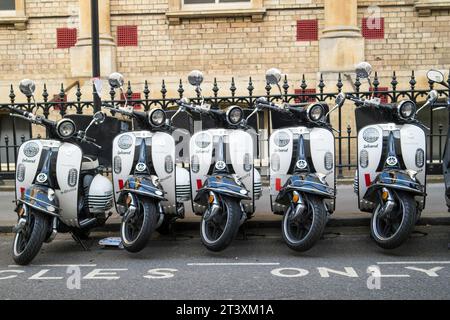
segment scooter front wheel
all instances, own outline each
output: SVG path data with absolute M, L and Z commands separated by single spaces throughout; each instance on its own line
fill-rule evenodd
M 398 247 L 406 241 L 414 229 L 417 215 L 417 208 L 414 196 L 404 192 L 397 191 L 392 193 L 395 199 L 395 207 L 390 212 L 386 213 L 382 212 L 383 205 L 381 201 L 376 205 L 371 221 L 371 235 L 377 244 L 379 246 L 385 249 L 393 249 Z
M 13 259 L 18 265 L 27 265 L 34 259 L 41 249 L 43 243 L 46 238 L 49 224 L 46 218 L 42 213 L 30 210 L 26 218 L 26 222 L 21 229 L 17 231 L 14 238 L 12 251 Z M 28 208 L 24 207 L 24 211 Z
M 237 234 L 240 224 L 242 214 L 239 200 L 221 196 L 221 209 L 213 216 L 208 219 L 205 218 L 205 213 L 202 217 L 201 226 L 201 236 L 202 242 L 208 250 L 215 251 L 221 251 L 228 247 Z
M 283 217 L 282 226 L 282 232 L 283 238 L 288 246 L 290 248 L 296 251 L 304 252 L 312 248 L 321 237 L 325 228 L 327 221 L 327 211 L 322 199 L 319 197 L 311 195 L 304 196 L 306 209 L 297 217 L 293 217 L 294 212 L 291 205 L 286 211 Z
M 124 218 L 121 224 L 121 237 L 123 246 L 127 251 L 135 253 L 144 249 L 148 242 L 156 226 L 158 214 L 157 211 L 157 204 L 153 201 L 149 199 L 144 199 L 140 198 L 138 202 L 136 211 L 129 217 Z

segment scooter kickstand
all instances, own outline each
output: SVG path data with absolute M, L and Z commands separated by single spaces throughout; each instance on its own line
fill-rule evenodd
M 90 251 L 89 249 L 82 241 L 78 236 L 71 232 L 71 235 L 72 237 L 75 241 L 76 242 L 82 247 L 84 251 Z

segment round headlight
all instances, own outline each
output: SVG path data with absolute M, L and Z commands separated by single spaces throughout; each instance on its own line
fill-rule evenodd
M 75 134 L 76 128 L 75 124 L 72 120 L 68 119 L 62 119 L 57 123 L 56 128 L 57 133 L 61 138 L 66 139 L 71 137 Z
M 232 106 L 227 110 L 226 115 L 227 120 L 231 125 L 235 125 L 239 124 L 242 120 L 243 116 L 243 111 L 240 107 L 236 106 Z
M 398 114 L 400 118 L 407 120 L 407 119 L 411 119 L 415 115 L 416 111 L 416 105 L 413 101 L 407 100 L 399 103 L 397 109 L 398 107 Z
M 310 121 L 316 122 L 320 120 L 321 120 L 324 115 L 324 109 L 322 105 L 318 104 L 312 104 L 314 105 L 310 105 L 307 110 L 307 116 Z
M 158 127 L 164 124 L 166 119 L 166 115 L 163 109 L 153 109 L 149 114 L 149 120 L 152 126 L 154 126 Z
M 209 134 L 205 133 L 200 133 L 195 139 L 195 144 L 200 148 L 205 148 L 209 146 L 211 142 L 211 140 Z

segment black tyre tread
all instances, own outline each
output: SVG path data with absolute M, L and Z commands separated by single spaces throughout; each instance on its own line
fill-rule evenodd
M 386 241 L 381 240 L 376 238 L 373 230 L 373 226 L 374 214 L 372 214 L 371 223 L 371 236 L 377 244 L 379 246 L 384 249 L 388 249 L 389 250 L 394 249 L 400 246 L 408 239 L 414 228 L 416 223 L 417 209 L 416 203 L 414 198 L 412 195 L 402 192 L 397 191 L 398 197 L 403 199 L 403 203 L 405 212 L 408 213 L 404 217 L 404 219 L 400 227 L 400 231 L 396 235 L 395 237 L 390 240 Z
M 208 250 L 216 252 L 222 251 L 228 247 L 237 235 L 239 229 L 241 217 L 241 209 L 240 205 L 239 200 L 228 197 L 222 197 L 222 201 L 228 203 L 229 212 L 228 213 L 230 223 L 226 226 L 220 241 L 216 242 L 212 244 L 207 242 L 202 231 L 202 226 L 200 229 L 201 239 L 203 244 Z
M 282 230 L 282 235 L 284 240 L 289 248 L 299 252 L 303 252 L 310 249 L 319 241 L 322 236 L 326 226 L 327 222 L 327 210 L 321 198 L 313 195 L 307 195 L 306 199 L 309 201 L 314 208 L 314 215 L 313 224 L 310 231 L 305 238 L 300 241 L 301 242 L 293 243 L 287 238 L 284 228 L 284 221 L 287 217 L 285 212 L 283 217 Z
M 30 214 L 34 215 L 34 225 L 32 233 L 28 243 L 23 252 L 17 257 L 14 253 L 14 247 L 12 252 L 13 260 L 19 265 L 28 265 L 36 256 L 39 252 L 47 236 L 48 222 L 44 214 L 38 212 L 34 212 L 30 210 Z M 15 245 L 15 241 L 13 241 L 13 246 Z
M 122 243 L 125 249 L 129 252 L 136 253 L 143 250 L 146 246 L 151 237 L 152 234 L 155 229 L 157 221 L 158 214 L 157 213 L 156 204 L 153 200 L 140 198 L 142 199 L 138 200 L 141 201 L 143 210 L 142 214 L 144 214 L 144 220 L 141 233 L 135 241 L 131 244 L 126 244 L 123 240 L 123 234 L 121 234 L 122 239 Z

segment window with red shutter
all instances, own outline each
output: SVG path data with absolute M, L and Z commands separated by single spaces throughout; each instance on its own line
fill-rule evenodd
M 304 103 L 306 102 L 311 103 L 316 101 L 315 95 L 310 97 L 306 96 L 307 97 L 298 97 L 294 99 L 295 103 Z M 316 94 L 316 89 L 312 88 L 313 89 L 304 89 L 306 90 L 300 89 L 295 89 L 294 92 L 296 95 L 305 94 L 305 95 L 310 94 Z
M 314 20 L 298 20 L 297 23 L 297 32 L 296 37 L 297 41 L 317 41 L 318 39 L 318 20 L 316 19 Z
M 66 93 L 62 99 L 59 94 L 55 94 L 54 93 L 53 98 L 50 102 L 67 102 L 67 96 Z M 61 109 L 62 105 L 60 104 L 55 104 L 54 106 L 53 104 L 53 109 L 56 111 Z
M 77 29 L 75 28 L 58 28 L 56 29 L 57 33 L 57 48 L 69 48 L 75 46 L 75 45 L 77 41 Z
M 384 39 L 385 30 L 384 25 L 384 18 L 363 18 L 362 23 L 362 33 L 364 38 L 369 39 Z
M 135 93 L 132 93 L 131 98 L 132 101 L 128 101 L 129 105 L 133 104 L 131 102 L 135 100 L 141 100 L 141 93 L 137 92 L 133 92 Z M 134 109 L 141 109 L 142 106 L 139 104 L 135 104 L 133 105 Z M 120 98 L 121 100 L 125 100 L 125 95 L 122 93 L 121 92 Z M 128 96 L 127 97 L 128 99 Z
M 118 26 L 117 29 L 117 42 L 118 46 L 138 46 L 138 37 L 137 26 Z
M 386 94 L 381 93 L 381 92 L 385 92 L 389 91 L 389 88 L 387 87 L 378 87 L 377 89 L 377 93 L 374 94 L 374 96 L 381 99 L 381 103 L 385 104 L 388 103 L 389 103 L 389 96 Z M 373 90 L 373 88 L 370 88 L 369 91 L 372 92 Z

